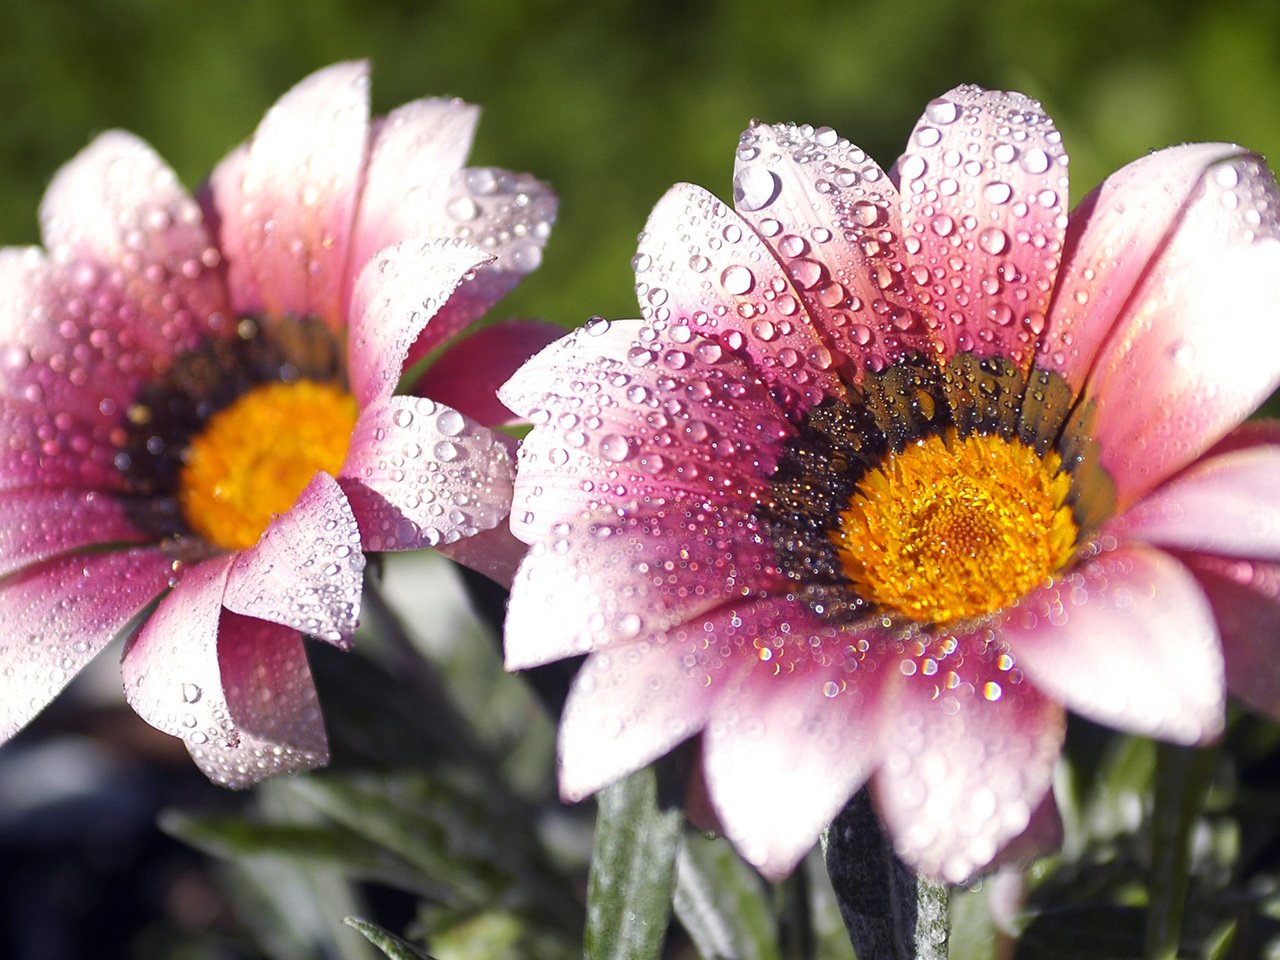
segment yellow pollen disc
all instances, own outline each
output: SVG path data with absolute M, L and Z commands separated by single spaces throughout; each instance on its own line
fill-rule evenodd
M 954 430 L 919 440 L 901 452 L 893 453 L 860 480 L 832 536 L 846 574 L 858 593 L 884 610 L 927 623 L 944 623 L 985 615 L 1010 604 L 1070 561 L 1079 532 L 1066 501 L 1071 481 L 1055 451 L 1041 456 L 1017 440 L 975 435 L 959 439 Z
M 345 459 L 357 414 L 355 398 L 335 385 L 305 380 L 289 383 L 269 383 L 250 389 L 229 406 L 210 417 L 201 433 L 191 440 L 179 481 L 178 499 L 191 530 L 213 544 L 230 550 L 254 545 L 275 514 L 288 510 L 318 471 L 337 472 Z

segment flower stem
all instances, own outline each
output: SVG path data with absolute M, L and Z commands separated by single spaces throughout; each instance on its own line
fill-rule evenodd
M 1148 960 L 1173 960 L 1177 957 L 1182 921 L 1190 878 L 1192 834 L 1195 822 L 1203 807 L 1212 773 L 1216 751 L 1159 743 L 1157 747 L 1154 803 L 1151 840 L 1152 848 L 1144 957 Z
M 826 861 L 840 910 L 858 957 L 900 960 L 945 960 L 948 950 L 949 928 L 949 889 L 946 884 L 917 875 L 896 856 L 878 821 L 866 789 L 860 790 L 837 816 L 823 837 Z

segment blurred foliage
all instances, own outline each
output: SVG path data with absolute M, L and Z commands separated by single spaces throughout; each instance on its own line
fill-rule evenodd
M 556 186 L 563 206 L 543 264 L 498 311 L 575 325 L 591 314 L 634 315 L 629 261 L 651 205 L 674 182 L 689 179 L 727 197 L 736 137 L 752 117 L 830 124 L 889 166 L 927 100 L 962 81 L 1026 92 L 1045 101 L 1072 156 L 1073 199 L 1141 153 L 1183 140 L 1237 140 L 1265 154 L 1280 154 L 1280 6 L 1265 0 L 1077 0 L 1057 3 L 945 0 L 690 0 L 685 4 L 552 0 L 312 0 L 304 5 L 256 0 L 48 0 L 35 4 L 0 3 L 0 244 L 38 242 L 37 203 L 51 175 L 99 130 L 123 126 L 147 138 L 192 187 L 255 126 L 267 105 L 309 72 L 341 58 L 372 58 L 376 112 L 426 94 L 457 94 L 485 107 L 472 161 L 531 171 Z M 329 772 L 267 785 L 233 800 L 205 784 L 162 820 L 165 828 L 223 864 L 211 869 L 226 899 L 210 927 L 149 925 L 130 940 L 138 957 L 359 958 L 432 956 L 444 960 L 577 957 L 585 927 L 592 806 L 564 807 L 554 797 L 553 705 L 564 674 L 503 675 L 492 629 L 502 597 L 468 595 L 446 563 L 430 559 L 388 565 L 386 618 L 347 656 L 317 644 L 312 655 L 335 753 Z M 1153 745 L 1073 721 L 1058 791 L 1067 833 L 1061 854 L 990 875 L 952 897 L 952 956 L 965 960 L 1142 956 L 1155 837 L 1167 823 L 1153 805 L 1157 767 Z M 1272 726 L 1238 716 L 1212 765 L 1207 801 L 1186 811 L 1191 887 L 1179 957 L 1280 958 L 1280 736 Z M 811 857 L 788 886 L 768 886 L 722 841 L 675 829 L 660 816 L 660 864 L 675 910 L 651 941 L 669 958 L 850 960 L 851 952 L 820 859 Z

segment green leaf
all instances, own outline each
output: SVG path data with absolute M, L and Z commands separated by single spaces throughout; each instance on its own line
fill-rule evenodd
M 435 960 L 430 955 L 416 948 L 412 944 L 374 924 L 355 917 L 345 917 L 343 922 L 359 932 L 371 943 L 378 948 L 391 960 Z
M 587 922 L 584 945 L 587 960 L 645 960 L 658 957 L 667 931 L 673 891 L 676 853 L 680 840 L 682 817 L 678 807 L 659 807 L 656 773 L 651 766 L 600 792 L 598 796 L 598 814 L 588 888 Z
M 741 860 L 727 841 L 696 836 L 686 837 L 677 857 L 677 880 L 674 901 L 676 915 L 696 946 L 703 960 L 779 960 L 776 920 L 767 895 L 767 887 L 757 873 Z
M 448 891 L 430 882 L 403 860 L 356 837 L 323 825 L 258 823 L 241 817 L 189 815 L 170 810 L 162 813 L 158 821 L 164 831 L 193 847 L 213 856 L 237 862 L 271 859 L 284 859 L 319 866 L 332 866 L 358 878 L 378 881 L 433 898 L 448 897 Z
M 1159 743 L 1157 749 L 1155 796 L 1151 827 L 1152 856 L 1144 956 L 1151 960 L 1174 960 L 1179 954 L 1178 948 L 1184 910 L 1190 880 L 1191 858 L 1191 834 L 1204 803 L 1217 751 Z
M 949 922 L 949 891 L 946 885 L 916 875 L 896 856 L 879 823 L 866 789 L 859 790 L 837 816 L 824 836 L 825 854 L 832 885 L 858 957 L 906 960 L 946 960 L 948 954 Z

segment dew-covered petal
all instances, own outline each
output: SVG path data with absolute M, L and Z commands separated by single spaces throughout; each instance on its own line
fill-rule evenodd
M 456 411 L 425 398 L 398 396 L 381 399 L 362 411 L 353 433 L 351 446 L 339 477 L 359 524 L 365 550 L 401 550 L 450 543 L 496 526 L 508 514 L 512 491 L 513 455 L 507 439 L 481 426 Z
M 791 279 L 757 233 L 735 212 L 702 188 L 689 184 L 677 184 L 659 201 L 649 217 L 634 261 L 637 293 L 643 317 L 658 329 L 670 324 L 684 325 L 748 359 L 764 379 L 778 388 L 789 408 L 805 409 L 826 396 L 844 396 L 845 389 L 835 371 L 834 359 L 824 345 Z
M 406 204 L 397 211 L 396 232 L 407 238 L 426 236 L 452 238 L 474 246 L 491 259 L 476 269 L 474 277 L 457 289 L 409 351 L 410 364 L 426 356 L 487 311 L 541 263 L 544 248 L 556 217 L 557 199 L 550 187 L 532 176 L 494 168 L 467 168 L 452 175 L 435 198 L 431 209 Z
M 208 228 L 219 240 L 231 309 L 237 317 L 263 313 L 264 301 L 257 273 L 250 254 L 251 233 L 244 228 L 241 219 L 251 209 L 245 197 L 245 169 L 249 156 L 248 142 L 239 145 L 220 161 L 197 194 Z M 230 224 L 224 228 L 224 213 Z
M 1104 554 L 1029 596 L 1007 612 L 999 631 L 1009 642 L 1018 665 L 1038 688 L 1089 719 L 1135 733 L 1181 743 L 1202 743 L 1220 735 L 1224 720 L 1223 663 L 1213 611 L 1189 570 L 1169 555 L 1153 548 L 1130 543 Z
M 194 761 L 212 782 L 239 789 L 282 773 L 310 770 L 328 763 L 329 755 L 326 735 L 301 635 L 292 629 L 276 624 L 224 611 L 219 625 L 217 651 L 222 693 L 235 735 L 215 738 L 200 744 L 194 736 L 184 741 Z
M 337 481 L 327 474 L 318 472 L 290 509 L 274 518 L 256 545 L 238 553 L 229 575 L 223 603 L 228 610 L 277 623 L 341 645 L 348 643 L 359 618 L 364 561 L 359 528 L 351 507 Z
M 677 498 L 649 504 L 621 517 L 607 510 L 556 524 L 548 537 L 535 543 L 517 573 L 506 618 L 506 664 L 509 669 L 521 669 L 666 630 L 782 579 L 755 519 L 746 511 L 710 508 L 695 498 Z
M 1204 556 L 1188 556 L 1184 560 L 1195 575 L 1211 604 L 1220 629 L 1228 691 L 1251 708 L 1280 722 L 1280 564 L 1273 562 L 1247 561 Z
M 1249 446 L 1203 459 L 1151 492 L 1107 528 L 1118 538 L 1149 542 L 1162 547 L 1280 561 L 1280 444 Z
M 212 182 L 215 192 L 232 171 L 240 176 L 226 197 L 239 203 L 229 206 L 217 192 L 212 200 L 219 215 L 221 244 L 228 256 L 241 251 L 253 272 L 266 317 L 316 316 L 337 330 L 347 319 L 342 299 L 353 222 L 364 173 L 368 130 L 368 63 L 339 63 L 318 71 L 297 84 L 268 110 L 249 143 L 247 156 Z
M 55 558 L 0 581 L 0 742 L 9 738 L 45 707 L 78 672 L 149 603 L 168 586 L 172 562 L 158 550 L 131 550 Z
M 550 346 L 524 365 L 498 394 L 510 408 L 536 425 L 521 446 L 511 524 L 516 535 L 531 542 L 546 536 L 557 523 L 604 505 L 619 505 L 657 497 L 691 495 L 746 506 L 767 490 L 767 478 L 776 465 L 782 442 L 794 431 L 764 384 L 742 360 L 682 325 L 671 326 L 659 337 L 639 321 L 594 322 Z
M 1209 447 L 1251 412 L 1280 384 L 1280 328 L 1260 305 L 1280 302 L 1280 200 L 1274 178 L 1257 155 L 1237 154 L 1206 168 L 1156 260 L 1150 263 L 1097 358 L 1084 395 L 1095 404 L 1092 433 L 1099 444 L 1101 461 L 1116 482 L 1118 504 L 1122 509 Z
M 479 531 L 473 535 L 451 543 L 437 544 L 437 551 L 455 562 L 484 575 L 509 590 L 517 569 L 528 550 L 528 545 L 515 537 L 506 521 L 490 529 Z
M 908 256 L 908 278 L 921 308 L 948 356 L 964 352 L 1009 358 L 1022 370 L 1030 366 L 1037 336 L 1044 330 L 1050 295 L 1061 257 L 1068 198 L 1067 158 L 1058 132 L 1038 102 L 1019 94 L 962 86 L 929 103 L 894 170 L 902 200 L 903 244 Z
M 219 264 L 221 260 L 203 221 L 200 209 L 169 166 L 142 140 L 121 130 L 103 133 L 58 171 L 45 194 L 40 209 L 43 239 L 51 260 L 63 273 L 63 292 L 78 296 L 86 312 L 70 314 L 79 321 L 82 340 L 100 340 L 106 332 L 125 354 L 137 348 L 163 358 L 193 346 L 225 317 L 227 306 Z
M 1065 242 L 1065 251 L 1047 328 L 1041 337 L 1036 365 L 1059 373 L 1077 390 L 1082 388 L 1099 347 L 1109 335 L 1154 260 L 1162 256 L 1162 247 L 1175 232 L 1201 229 L 1183 219 L 1206 171 L 1216 164 L 1245 154 L 1240 147 L 1218 143 L 1197 143 L 1163 149 L 1125 165 L 1092 191 L 1070 214 Z
M 882 732 L 883 758 L 872 784 L 878 808 L 901 858 L 922 872 L 958 884 L 991 862 L 1001 847 L 1027 829 L 1032 814 L 1049 789 L 1065 731 L 1065 711 L 1019 675 L 1018 666 L 998 644 L 972 635 L 949 638 L 945 655 L 906 658 L 885 669 L 896 677 L 885 688 L 887 722 Z
M 234 556 L 222 555 L 194 566 L 161 602 L 126 648 L 122 666 L 127 701 L 144 720 L 162 731 L 181 738 L 206 775 L 225 786 L 243 786 L 282 771 L 311 768 L 326 760 L 322 729 L 299 635 L 293 629 L 224 611 L 221 601 Z
M 0 496 L 0 576 L 54 556 L 89 546 L 144 542 L 147 538 L 132 525 L 122 503 L 113 496 L 92 491 L 37 488 L 8 491 Z
M 113 426 L 102 422 L 87 424 L 66 413 L 39 404 L 21 402 L 0 396 L 0 492 L 26 487 L 43 487 L 51 489 L 84 488 L 115 491 L 123 489 L 123 478 L 115 463 L 118 450 L 113 441 Z
M 361 408 L 392 395 L 404 371 L 408 349 L 429 323 L 434 323 L 437 313 L 470 272 L 487 258 L 476 249 L 458 241 L 416 240 L 383 250 L 361 268 L 352 296 L 349 351 L 351 388 Z
M 646 631 L 632 641 L 592 654 L 577 673 L 562 714 L 558 743 L 560 792 L 566 800 L 577 801 L 654 760 L 701 730 L 710 711 L 724 693 L 731 674 L 746 666 L 735 620 L 740 618 L 736 607 L 728 606 L 665 630 Z
M 217 668 L 217 629 L 222 610 L 222 598 L 233 555 L 221 555 L 190 567 L 128 643 L 121 661 L 126 700 L 145 721 L 166 733 L 203 743 L 217 737 L 232 735 L 233 726 L 223 712 L 218 712 L 222 702 L 220 673 Z
M 853 360 L 847 373 L 856 383 L 867 369 L 880 370 L 908 352 L 927 353 L 931 344 L 927 329 L 912 310 L 904 287 L 898 195 L 893 183 L 867 154 L 827 127 L 755 123 L 742 135 L 735 159 L 734 198 L 737 212 L 752 225 L 782 264 L 827 343 Z
M 772 880 L 786 875 L 815 843 L 820 833 L 875 767 L 879 754 L 880 675 L 856 652 L 858 641 L 784 596 L 733 608 L 734 615 L 712 639 L 742 665 L 731 687 L 717 700 L 703 736 L 703 763 L 710 799 L 727 836 L 744 857 Z
M 148 251 L 123 256 L 125 265 L 103 265 L 88 259 L 59 262 L 35 247 L 0 249 L 0 399 L 55 410 L 67 421 L 62 430 L 117 425 L 140 385 L 165 368 L 171 355 L 226 327 L 226 319 L 217 306 L 203 302 L 198 283 L 202 267 L 190 267 L 191 281 L 183 273 L 186 261 L 176 257 L 153 262 Z M 151 239 L 140 233 L 134 242 L 142 245 Z M 155 239 L 163 251 L 164 239 Z
M 465 164 L 479 119 L 479 108 L 456 98 L 425 98 L 400 105 L 384 117 L 373 120 L 370 153 L 354 231 L 350 260 L 357 270 L 380 250 L 407 240 L 440 233 L 437 229 L 408 233 L 398 228 L 405 210 L 418 212 L 408 219 L 423 221 L 423 210 L 437 216 L 442 205 L 439 196 L 444 191 L 443 184 Z
M 567 332 L 564 327 L 554 324 L 536 321 L 509 321 L 488 326 L 456 341 L 445 348 L 408 390 L 414 394 L 431 398 L 460 412 L 486 426 L 496 426 L 512 421 L 512 413 L 498 400 L 497 390 L 526 360 Z

